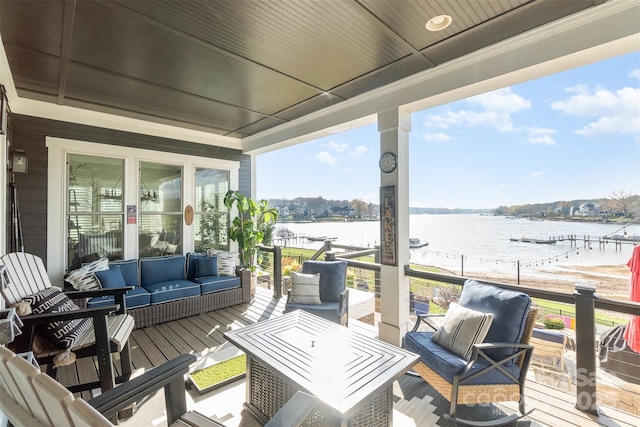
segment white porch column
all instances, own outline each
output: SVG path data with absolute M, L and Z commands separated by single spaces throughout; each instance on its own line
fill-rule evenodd
M 378 113 L 378 128 L 380 135 L 380 154 L 388 152 L 396 154 L 397 158 L 397 166 L 395 170 L 389 173 L 381 172 L 380 187 L 395 186 L 395 265 L 386 265 L 383 255 L 381 260 L 382 264 L 380 278 L 381 320 L 379 324 L 379 338 L 384 341 L 399 346 L 404 335 L 407 331 L 409 318 L 409 279 L 404 273 L 404 266 L 409 263 L 409 164 L 408 160 L 409 152 L 409 134 L 411 127 L 411 112 L 395 108 Z M 381 236 L 383 246 L 385 238 Z

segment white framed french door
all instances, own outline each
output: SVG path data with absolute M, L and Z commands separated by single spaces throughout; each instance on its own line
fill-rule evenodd
M 52 280 L 61 282 L 64 275 L 70 268 L 81 239 L 83 244 L 80 260 L 89 251 L 112 258 L 131 259 L 143 256 L 190 252 L 197 248 L 226 246 L 226 228 L 228 224 L 228 215 L 221 206 L 221 198 L 228 189 L 237 189 L 240 162 L 200 157 L 51 137 L 47 137 L 48 157 L 47 254 L 47 269 Z M 184 213 L 189 205 L 195 213 L 193 222 L 186 224 Z M 79 206 L 78 194 L 84 192 L 84 206 Z M 75 202 L 70 196 L 72 189 L 76 190 Z M 120 181 L 116 170 L 122 170 Z

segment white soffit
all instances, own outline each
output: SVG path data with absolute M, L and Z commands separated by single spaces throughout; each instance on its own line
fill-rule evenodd
M 394 108 L 405 108 L 411 111 L 417 111 L 566 70 L 627 53 L 640 50 L 640 2 L 636 0 L 614 0 L 602 5 L 541 27 L 394 83 L 256 135 L 247 137 L 242 140 L 244 154 L 260 154 L 370 123 L 374 120 L 376 113 Z

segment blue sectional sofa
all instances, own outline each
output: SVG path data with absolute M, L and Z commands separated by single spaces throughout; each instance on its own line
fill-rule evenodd
M 136 329 L 204 313 L 250 301 L 250 278 L 248 270 L 240 276 L 221 276 L 217 274 L 215 259 L 207 258 L 206 254 L 192 253 L 193 254 L 145 258 L 139 260 L 115 261 L 109 262 L 109 270 L 94 272 L 102 287 L 112 288 L 119 287 L 133 287 L 125 295 L 128 313 L 134 317 Z M 96 297 L 87 301 L 87 307 L 113 304 L 113 297 Z

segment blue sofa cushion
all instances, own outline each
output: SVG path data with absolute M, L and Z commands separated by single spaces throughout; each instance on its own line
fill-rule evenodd
M 450 383 L 452 384 L 454 376 L 460 373 L 464 368 L 468 362 L 462 357 L 457 355 L 434 342 L 431 338 L 434 332 L 408 332 L 404 338 L 404 348 L 419 355 L 422 362 L 424 363 Z M 475 378 L 464 384 L 513 384 L 513 382 L 500 371 L 497 369 L 492 369 L 486 373 Z M 482 358 L 478 358 L 474 364 L 473 368 L 466 374 L 464 378 L 468 377 L 485 368 L 489 365 L 489 362 Z M 520 369 L 517 365 L 512 365 L 504 368 L 509 372 L 518 379 Z
M 110 265 L 108 270 L 97 271 L 93 274 L 95 274 L 102 288 L 118 288 L 127 287 L 124 279 L 119 265 Z
M 174 256 L 146 258 L 140 259 L 141 285 L 145 287 L 150 285 L 172 281 L 185 280 L 185 258 L 183 254 Z
M 302 273 L 307 274 L 311 274 L 320 273 L 320 282 L 319 286 L 320 292 L 320 299 L 323 303 L 328 302 L 340 302 L 340 295 L 346 287 L 346 283 L 347 261 L 304 261 L 302 269 Z
M 222 290 L 237 288 L 241 287 L 241 277 L 221 276 L 210 276 L 208 277 L 202 277 L 194 279 L 194 282 L 200 284 L 202 294 L 206 294 Z
M 493 313 L 493 322 L 483 342 L 490 343 L 506 342 L 511 343 L 520 343 L 525 330 L 527 313 L 531 304 L 531 299 L 525 293 L 499 288 L 495 286 L 469 279 L 465 283 L 458 303 L 465 307 L 485 313 Z M 510 349 L 499 349 L 486 352 L 495 358 L 501 359 L 515 353 Z
M 181 280 L 170 280 L 162 282 L 144 285 L 142 286 L 151 294 L 151 305 L 182 299 L 193 297 L 201 295 L 200 285 L 191 281 L 183 279 Z
M 147 306 L 150 304 L 151 298 L 150 294 L 142 287 L 137 286 L 125 294 L 125 298 L 127 309 Z M 105 296 L 103 297 L 98 297 L 90 298 L 87 303 L 87 307 L 96 307 L 115 304 L 113 296 Z
M 196 277 L 196 260 L 207 257 L 207 253 L 188 253 L 187 256 L 187 279 L 193 281 Z
M 196 258 L 196 278 L 201 277 L 207 277 L 218 276 L 217 256 L 211 256 L 213 257 Z
M 345 313 L 339 313 L 339 302 L 330 302 L 317 305 L 313 305 L 290 303 L 286 304 L 284 312 L 287 313 L 297 310 L 304 310 L 304 311 L 318 316 L 331 321 L 335 322 Z
M 119 261 L 113 261 L 109 262 L 109 266 L 115 265 L 119 266 L 123 278 L 126 286 L 139 286 L 139 282 L 138 261 L 136 258 L 131 260 Z

